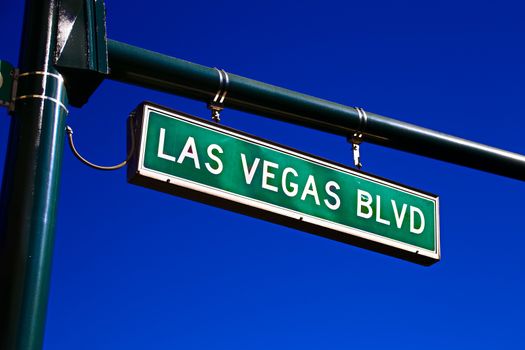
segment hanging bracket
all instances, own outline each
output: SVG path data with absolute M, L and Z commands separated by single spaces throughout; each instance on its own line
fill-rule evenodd
M 219 86 L 218 90 L 213 99 L 208 105 L 208 109 L 210 109 L 212 113 L 212 120 L 216 122 L 220 122 L 220 113 L 224 108 L 223 104 L 228 91 L 229 81 L 229 77 L 227 72 L 223 69 L 213 68 L 218 72 L 219 76 Z
M 360 145 L 363 141 L 363 135 L 366 128 L 367 120 L 367 115 L 363 108 L 355 107 L 359 117 L 359 125 L 357 129 L 353 132 L 351 136 L 348 137 L 348 142 L 352 144 L 353 160 L 355 167 L 360 170 L 362 166 L 360 151 Z
M 354 165 L 359 171 L 362 167 L 361 159 L 360 154 L 360 145 L 362 141 L 362 134 L 360 133 L 354 133 L 350 139 L 349 142 L 351 142 L 352 146 L 353 157 Z

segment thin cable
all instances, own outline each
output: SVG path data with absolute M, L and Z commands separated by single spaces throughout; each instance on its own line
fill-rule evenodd
M 133 131 L 133 116 L 130 116 L 129 121 L 129 129 L 131 133 L 131 147 L 129 152 L 125 161 L 113 166 L 101 166 L 90 162 L 80 155 L 75 146 L 73 140 L 73 131 L 70 126 L 66 126 L 66 132 L 68 136 L 69 145 L 72 151 L 76 158 L 86 165 L 98 170 L 102 170 L 106 171 L 115 170 L 119 169 L 125 166 L 129 161 L 133 155 L 135 150 L 135 134 Z

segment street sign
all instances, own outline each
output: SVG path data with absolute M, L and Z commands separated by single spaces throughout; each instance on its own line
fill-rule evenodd
M 12 87 L 13 81 L 14 67 L 10 63 L 6 61 L 0 60 L 0 106 L 8 106 L 11 101 Z
M 439 223 L 439 202 L 437 196 L 405 186 L 250 135 L 176 111 L 148 103 L 143 103 L 134 112 L 136 151 L 128 166 L 128 182 L 192 199 L 295 228 L 425 265 L 430 265 L 440 260 Z

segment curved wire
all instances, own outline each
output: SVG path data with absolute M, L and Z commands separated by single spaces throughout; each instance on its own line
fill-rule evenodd
M 80 155 L 75 146 L 73 140 L 73 130 L 70 126 L 66 126 L 66 132 L 68 136 L 69 145 L 72 151 L 76 158 L 86 165 L 87 165 L 98 170 L 102 170 L 106 171 L 115 170 L 119 169 L 123 167 L 128 163 L 132 156 L 135 150 L 135 134 L 133 131 L 133 116 L 130 116 L 129 121 L 130 130 L 131 134 L 131 147 L 129 152 L 125 160 L 125 161 L 113 166 L 101 166 L 90 162 Z

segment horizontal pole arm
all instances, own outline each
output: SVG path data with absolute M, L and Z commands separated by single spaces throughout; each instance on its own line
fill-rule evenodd
M 228 91 L 224 103 L 225 107 L 239 110 L 347 137 L 351 136 L 356 130 L 362 131 L 364 141 L 500 175 L 525 181 L 525 156 L 477 143 L 368 112 L 365 124 L 357 109 L 228 73 L 229 79 Z M 209 103 L 214 97 L 220 87 L 218 70 L 112 40 L 108 40 L 108 52 L 110 71 L 110 79 L 187 97 Z

